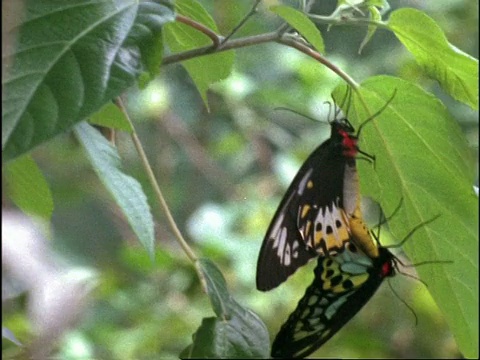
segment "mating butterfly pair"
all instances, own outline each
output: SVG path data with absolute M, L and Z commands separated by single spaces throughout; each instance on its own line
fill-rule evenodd
M 318 147 L 304 162 L 287 191 L 269 227 L 260 252 L 257 267 L 257 289 L 264 291 L 273 289 L 283 282 L 299 268 L 313 258 L 318 257 L 318 264 L 314 271 L 315 277 L 296 309 L 290 316 L 277 335 L 272 346 L 272 357 L 305 357 L 317 349 L 329 339 L 357 313 L 373 295 L 385 278 L 395 275 L 395 257 L 389 250 L 374 243 L 370 233 L 363 222 L 360 210 L 360 199 L 355 157 L 360 153 L 374 161 L 373 157 L 359 150 L 357 143 L 362 126 L 385 109 L 389 102 L 361 125 L 357 133 L 346 118 L 335 119 L 331 124 L 331 137 Z

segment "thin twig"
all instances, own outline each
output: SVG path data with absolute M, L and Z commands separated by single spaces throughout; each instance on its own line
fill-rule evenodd
M 255 2 L 251 9 L 244 17 L 234 29 L 221 41 L 220 47 L 222 47 L 239 29 L 245 24 L 248 19 L 258 11 L 257 7 L 262 0 L 255 0 Z
M 201 32 L 207 36 L 211 39 L 213 43 L 212 47 L 217 48 L 221 43 L 221 37 L 209 28 L 202 24 L 192 19 L 179 14 L 178 13 L 175 20 L 179 22 L 189 26 Z
M 338 75 L 348 83 L 352 88 L 357 89 L 358 85 L 350 76 L 334 64 L 324 57 L 319 53 L 301 42 L 290 36 L 283 36 L 280 38 L 274 40 L 279 43 L 296 49 L 313 58 L 327 67 Z
M 172 231 L 180 245 L 183 249 L 190 260 L 194 263 L 199 259 L 183 237 L 175 222 L 175 221 L 164 198 L 149 162 L 144 150 L 135 130 L 133 125 L 120 97 L 115 99 L 115 103 L 125 115 L 133 130 L 132 135 L 132 139 L 139 155 L 149 180 L 153 188 L 163 210 Z

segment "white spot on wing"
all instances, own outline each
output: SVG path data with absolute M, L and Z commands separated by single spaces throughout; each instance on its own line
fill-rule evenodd
M 294 240 L 292 247 L 292 256 L 295 258 L 299 257 L 298 256 L 298 250 L 299 244 L 298 240 Z
M 280 259 L 280 263 L 283 263 L 284 261 L 284 250 L 286 242 L 287 235 L 287 231 L 286 228 L 283 227 L 280 231 L 279 237 L 278 235 L 276 238 L 276 242 L 278 239 L 278 244 L 277 255 Z

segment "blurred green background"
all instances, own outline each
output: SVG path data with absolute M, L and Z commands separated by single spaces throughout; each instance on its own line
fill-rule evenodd
M 255 289 L 255 268 L 259 249 L 269 223 L 289 183 L 302 162 L 314 148 L 329 136 L 329 127 L 274 108 L 281 106 L 300 111 L 324 122 L 328 119 L 330 93 L 341 81 L 331 71 L 296 51 L 276 44 L 267 44 L 236 50 L 235 74 L 223 82 L 215 85 L 208 95 L 210 112 L 206 108 L 185 70 L 178 64 L 164 66 L 160 77 L 144 90 L 132 89 L 126 95 L 129 110 L 163 192 L 179 227 L 199 255 L 213 260 L 224 274 L 230 291 L 240 303 L 254 310 L 266 324 L 273 338 L 311 282 L 314 263 L 302 269 L 284 285 L 266 294 Z M 175 358 L 190 342 L 203 317 L 213 316 L 208 299 L 202 291 L 193 267 L 175 241 L 157 204 L 150 201 L 156 221 L 156 257 L 153 265 L 108 194 L 99 182 L 72 136 L 64 135 L 35 150 L 33 155 L 50 183 L 55 202 L 53 221 L 54 247 L 69 263 L 95 269 L 99 275 L 90 305 L 79 323 L 59 344 L 58 353 L 61 359 L 95 358 L 100 359 L 144 359 Z M 461 356 L 441 314 L 420 282 L 400 275 L 391 280 L 391 286 L 414 310 L 419 320 L 417 327 L 413 315 L 392 292 L 386 282 L 362 311 L 315 354 L 322 357 L 457 358 Z M 390 74 L 411 80 L 437 95 L 459 122 L 474 152 L 478 154 L 478 113 L 456 102 L 443 93 L 437 84 L 425 76 L 409 54 L 391 33 L 379 30 L 360 55 L 356 54 L 365 32 L 351 27 L 322 28 L 327 57 L 359 82 L 373 75 Z M 439 24 L 452 44 L 478 59 L 478 2 L 469 0 L 421 1 L 390 1 L 391 7 L 416 7 L 424 11 Z M 222 34 L 227 34 L 250 8 L 252 1 L 200 0 L 214 18 Z M 117 142 L 126 172 L 140 180 L 150 200 L 153 193 L 128 135 L 120 133 Z M 3 310 L 4 324 L 21 340 L 28 341 L 29 327 L 24 308 L 24 298 L 20 298 Z M 236 36 L 247 36 L 274 30 L 280 22 L 260 6 L 260 12 L 249 20 Z M 315 13 L 327 14 L 334 10 L 335 1 L 319 1 Z M 372 204 L 365 209 L 371 225 L 377 221 L 376 208 Z M 2 341 L 3 355 L 14 353 L 11 342 Z M 383 231 L 382 242 L 394 241 Z M 3 208 L 13 207 L 4 195 Z M 276 1 L 264 1 L 270 6 Z

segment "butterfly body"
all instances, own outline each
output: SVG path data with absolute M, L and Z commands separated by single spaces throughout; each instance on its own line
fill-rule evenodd
M 395 276 L 395 257 L 387 248 L 378 247 L 378 256 L 373 258 L 367 256 L 350 241 L 343 251 L 334 256 L 320 257 L 317 266 L 314 271 L 315 275 L 313 282 L 307 289 L 305 294 L 298 304 L 296 309 L 281 328 L 272 345 L 272 357 L 289 358 L 302 358 L 312 353 L 327 341 L 351 319 L 368 301 L 373 295 L 386 277 Z
M 365 253 L 375 252 L 369 232 L 363 224 L 359 203 L 358 176 L 356 168 L 356 157 L 359 151 L 355 131 L 346 118 L 331 122 L 331 137 L 314 150 L 301 167 L 288 189 L 277 210 L 269 227 L 261 248 L 257 266 L 257 289 L 264 291 L 273 289 L 284 281 L 298 269 L 314 257 L 336 254 L 344 248 L 346 242 L 353 236 Z M 350 223 L 351 217 L 354 222 L 352 227 Z

